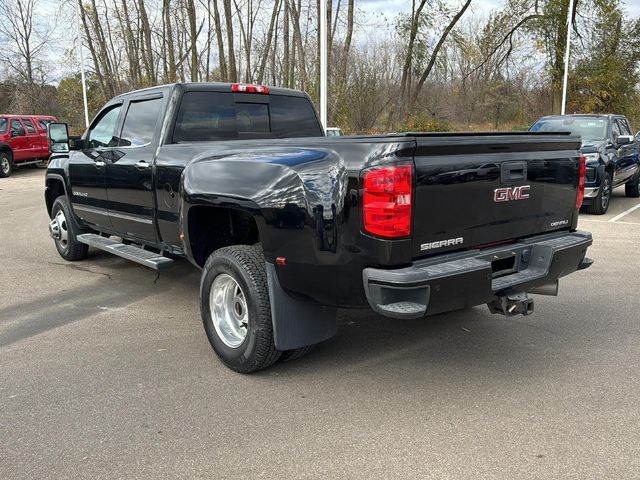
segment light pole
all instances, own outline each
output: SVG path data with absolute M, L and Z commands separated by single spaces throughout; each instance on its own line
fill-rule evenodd
M 320 111 L 320 118 L 323 128 L 327 128 L 327 0 L 320 0 L 320 17 L 319 21 L 320 39 L 320 83 L 319 87 L 320 93 L 320 103 L 319 107 Z
M 567 90 L 568 78 L 569 62 L 570 46 L 572 25 L 572 21 L 574 6 L 574 0 L 569 0 L 569 9 L 567 23 L 567 32 L 565 52 L 564 65 L 563 88 L 562 94 L 561 115 L 565 115 L 566 104 Z
M 87 129 L 89 126 L 89 122 L 88 105 L 86 84 L 85 75 L 85 71 L 83 49 L 82 35 L 81 22 L 81 0 L 78 0 L 77 5 L 77 23 L 78 45 L 78 52 L 80 68 L 82 88 L 83 95 L 84 109 L 85 125 Z

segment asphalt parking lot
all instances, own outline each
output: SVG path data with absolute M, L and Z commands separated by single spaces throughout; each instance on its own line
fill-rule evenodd
M 48 236 L 43 196 L 44 170 L 25 169 L 0 183 L 0 479 L 91 478 L 505 478 L 640 478 L 640 200 L 624 198 L 624 189 L 616 190 L 607 216 L 582 215 L 580 228 L 593 231 L 595 242 L 588 255 L 597 261 L 592 268 L 562 279 L 559 298 L 537 296 L 535 315 L 507 320 L 481 307 L 413 321 L 389 320 L 364 311 L 341 311 L 338 335 L 301 360 L 280 365 L 250 376 L 237 375 L 218 362 L 204 334 L 197 307 L 199 272 L 184 261 L 155 281 L 154 271 L 97 251 L 86 262 L 64 263 Z

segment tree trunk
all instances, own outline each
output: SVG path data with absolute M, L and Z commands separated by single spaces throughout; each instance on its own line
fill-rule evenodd
M 214 0 L 214 21 L 216 32 L 216 37 L 217 41 L 221 81 L 228 81 L 228 75 L 227 62 L 225 56 L 224 45 L 223 40 L 221 23 L 221 19 L 218 7 L 218 0 Z
M 238 81 L 237 72 L 234 49 L 234 43 L 233 22 L 231 8 L 231 0 L 223 0 L 225 18 L 227 34 L 229 67 L 228 70 L 228 75 L 229 81 L 234 83 Z
M 417 85 L 412 98 L 411 107 L 415 104 L 416 101 L 427 77 L 431 73 L 439 52 L 449 34 L 463 15 L 469 6 L 472 0 L 466 0 L 464 5 L 454 17 L 441 35 L 439 40 L 433 50 L 428 64 Z
M 190 72 L 191 82 L 198 82 L 198 69 L 199 65 L 197 47 L 197 39 L 198 35 L 197 30 L 195 5 L 193 0 L 186 0 L 186 10 L 188 18 L 190 38 L 191 65 Z

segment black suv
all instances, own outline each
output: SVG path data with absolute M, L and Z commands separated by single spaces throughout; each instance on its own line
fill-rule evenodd
M 612 189 L 625 183 L 625 192 L 628 197 L 639 197 L 640 167 L 640 132 L 634 137 L 628 119 L 621 115 L 606 115 L 582 114 L 580 115 L 547 116 L 540 118 L 529 130 L 533 132 L 556 132 L 565 131 L 582 137 L 581 153 L 585 155 L 587 162 L 585 197 L 583 205 L 589 213 L 603 215 L 608 209 Z

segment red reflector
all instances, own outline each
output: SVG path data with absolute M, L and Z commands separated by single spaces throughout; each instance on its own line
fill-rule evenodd
M 232 91 L 239 93 L 252 93 L 269 94 L 269 91 L 267 87 L 262 85 L 244 84 L 232 84 Z
M 277 257 L 276 260 L 276 264 L 281 265 L 286 265 L 287 259 L 284 257 Z
M 412 165 L 404 165 L 379 168 L 366 171 L 363 176 L 364 183 L 363 204 L 363 216 L 364 230 L 369 233 L 380 236 L 393 238 L 411 235 L 412 171 Z
M 578 188 L 576 200 L 576 209 L 579 209 L 582 205 L 584 197 L 585 190 L 586 174 L 586 157 L 581 154 L 579 158 L 579 173 Z

